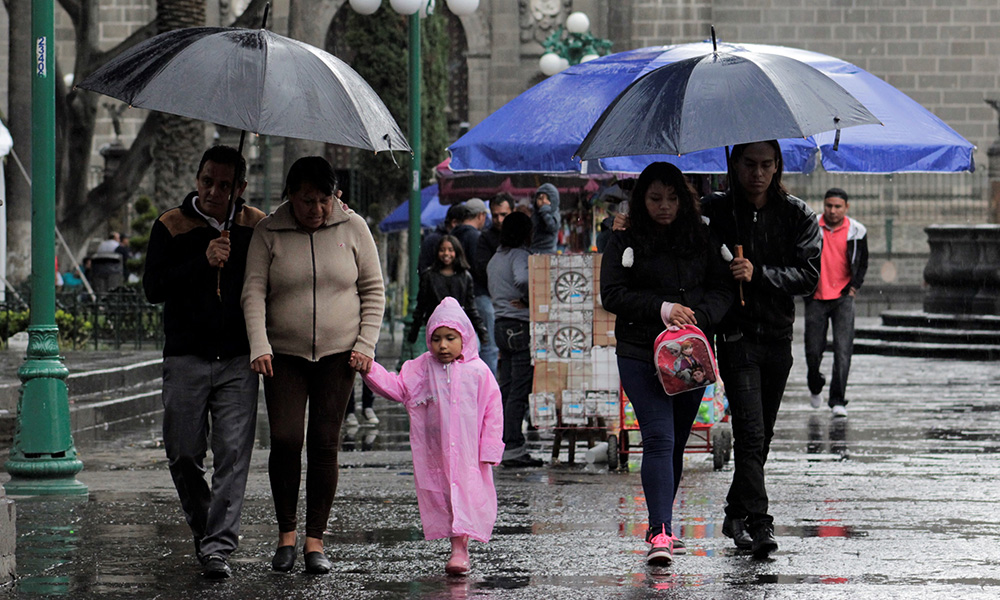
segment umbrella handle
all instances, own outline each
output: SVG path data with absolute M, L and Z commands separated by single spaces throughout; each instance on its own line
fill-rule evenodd
M 221 301 L 221 273 L 225 263 L 222 261 L 219 265 L 217 272 L 217 296 Z M 230 230 L 222 230 L 220 233 L 220 237 L 226 239 L 230 238 Z
M 739 289 L 740 305 L 745 307 L 745 301 L 744 297 L 742 281 L 739 281 Z M 735 247 L 735 254 L 737 258 L 744 258 L 742 245 L 738 244 Z

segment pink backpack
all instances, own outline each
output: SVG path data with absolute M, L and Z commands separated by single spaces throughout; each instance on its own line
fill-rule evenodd
M 711 345 L 702 331 L 692 324 L 679 327 L 671 326 L 658 336 L 654 345 L 654 354 L 659 378 L 666 394 L 671 396 L 683 392 L 706 387 L 714 383 L 719 379 L 716 361 Z

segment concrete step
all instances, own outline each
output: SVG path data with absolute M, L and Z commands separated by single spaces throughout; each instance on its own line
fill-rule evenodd
M 994 331 L 1000 332 L 1000 317 L 991 315 L 961 315 L 926 313 L 921 311 L 886 311 L 881 314 L 883 325 L 887 327 L 919 327 L 935 329 L 948 329 Z
M 969 329 L 962 329 L 895 326 L 890 327 L 882 326 L 873 327 L 855 327 L 855 339 L 877 340 L 899 342 L 909 342 L 968 345 L 973 344 L 1000 345 L 1000 331 Z
M 977 345 L 960 345 L 940 343 L 932 343 L 855 339 L 853 354 L 871 354 L 891 356 L 933 358 L 971 360 L 980 361 L 994 361 L 1000 358 L 1000 345 L 989 344 Z

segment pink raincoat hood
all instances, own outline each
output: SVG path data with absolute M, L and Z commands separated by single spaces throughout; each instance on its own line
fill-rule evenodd
M 429 350 L 431 349 L 431 337 L 435 329 L 443 326 L 454 329 L 462 335 L 463 350 L 458 362 L 470 362 L 479 357 L 479 344 L 477 335 L 471 321 L 457 300 L 450 296 L 443 299 L 429 318 L 426 330 L 426 343 Z

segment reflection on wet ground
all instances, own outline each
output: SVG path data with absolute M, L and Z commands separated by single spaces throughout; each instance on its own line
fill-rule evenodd
M 721 535 L 722 509 L 733 466 L 714 472 L 709 454 L 688 454 L 685 475 L 675 506 L 676 530 L 689 549 L 668 569 L 649 569 L 644 565 L 646 509 L 639 476 L 640 454 L 631 456 L 629 473 L 609 473 L 604 465 L 564 464 L 531 470 L 496 469 L 500 509 L 492 542 L 472 545 L 473 572 L 467 579 L 444 576 L 447 540 L 424 541 L 414 492 L 405 413 L 399 405 L 377 399 L 379 426 L 344 429 L 340 485 L 325 540 L 335 569 L 328 578 L 304 575 L 300 556 L 293 574 L 272 574 L 268 565 L 276 536 L 266 470 L 268 429 L 262 409 L 238 552 L 233 556 L 234 579 L 217 585 L 199 577 L 187 528 L 183 523 L 159 440 L 159 421 L 155 415 L 94 430 L 76 443 L 87 469 L 79 476 L 92 490 L 86 501 L 18 500 L 18 578 L 10 592 L 11 597 L 130 598 L 321 598 L 354 599 L 719 598 L 723 599 L 960 597 L 964 599 L 1000 597 L 1000 523 L 997 519 L 1000 433 L 1000 364 L 958 362 L 947 383 L 937 380 L 932 361 L 876 357 L 854 362 L 848 419 L 832 419 L 827 410 L 810 410 L 799 348 L 768 464 L 768 486 L 780 549 L 769 561 L 756 561 Z M 530 441 L 532 451 L 548 459 L 553 436 L 542 431 Z

